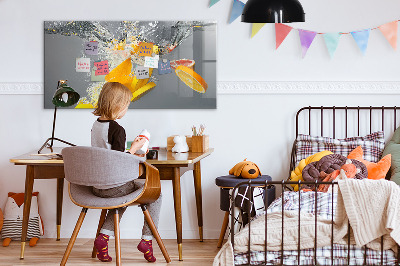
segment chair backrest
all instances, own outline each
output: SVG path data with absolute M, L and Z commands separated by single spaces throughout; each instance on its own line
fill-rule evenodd
M 104 148 L 90 147 L 76 146 L 74 147 L 63 148 L 62 153 L 64 164 L 65 179 L 72 183 L 80 185 L 101 187 L 104 186 L 116 186 L 120 185 L 139 177 L 139 163 L 145 161 L 142 158 L 118 151 L 110 150 Z

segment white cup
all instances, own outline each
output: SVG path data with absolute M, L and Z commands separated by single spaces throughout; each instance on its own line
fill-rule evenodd
M 140 138 L 145 138 L 146 140 L 146 141 L 142 147 L 138 150 L 137 149 L 136 154 L 145 154 L 147 151 L 149 146 L 150 134 L 146 129 L 143 129 L 141 133 L 137 136 Z

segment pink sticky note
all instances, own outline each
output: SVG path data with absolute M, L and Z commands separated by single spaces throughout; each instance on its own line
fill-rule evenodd
M 95 74 L 96 76 L 101 75 L 105 75 L 109 74 L 109 71 L 108 60 L 103 60 L 105 61 L 94 62 L 94 66 L 96 67 Z

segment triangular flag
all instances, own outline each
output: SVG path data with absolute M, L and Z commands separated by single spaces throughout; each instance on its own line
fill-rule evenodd
M 302 51 L 302 57 L 304 58 L 307 52 L 315 37 L 317 33 L 317 32 L 310 31 L 299 29 L 300 43 L 301 41 Z
M 252 31 L 251 38 L 253 38 L 258 32 L 266 23 L 252 23 Z
M 238 0 L 233 0 L 233 5 L 232 7 L 231 14 L 230 18 L 229 23 L 231 23 L 241 15 L 245 4 L 242 2 Z
M 383 34 L 389 42 L 393 48 L 394 49 L 396 50 L 397 46 L 397 37 L 398 25 L 398 21 L 392 21 L 394 22 L 387 23 L 378 27 Z
M 278 48 L 290 32 L 292 29 L 293 28 L 284 24 L 279 23 L 275 23 L 276 41 L 276 49 L 278 49 Z
M 370 29 L 365 29 L 367 30 L 357 31 L 351 32 L 351 33 L 353 37 L 360 49 L 363 55 L 365 54 L 368 44 L 369 37 L 370 33 Z
M 215 4 L 221 0 L 210 0 L 209 7 L 213 6 Z
M 338 33 L 325 33 L 323 35 L 327 48 L 331 58 L 333 57 L 335 51 L 336 51 L 339 41 L 340 38 L 342 34 Z

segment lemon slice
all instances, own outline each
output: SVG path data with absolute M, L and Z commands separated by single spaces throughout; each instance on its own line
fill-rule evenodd
M 180 79 L 182 81 L 188 86 L 194 90 L 200 93 L 205 93 L 208 87 L 208 85 L 202 77 L 198 74 L 188 67 L 184 66 L 181 65 L 176 68 L 175 72 L 176 74 Z
M 156 86 L 157 85 L 153 82 L 149 82 L 151 83 L 148 83 L 144 86 L 140 88 L 134 92 L 132 93 L 132 97 L 131 101 L 134 101 L 142 94 Z
M 131 75 L 130 76 L 132 67 L 131 59 L 130 57 L 124 61 L 116 67 L 108 74 L 106 75 L 105 80 L 111 82 L 118 82 L 126 86 L 132 91 L 130 87 L 133 80 L 133 78 Z

